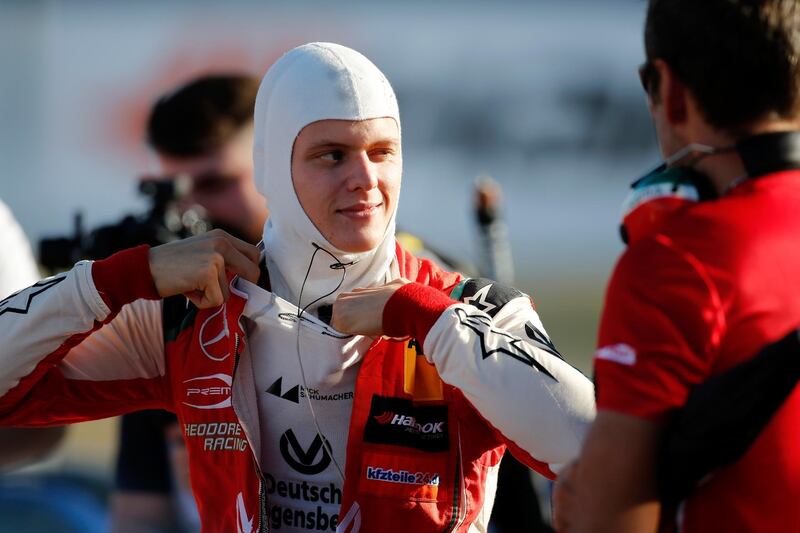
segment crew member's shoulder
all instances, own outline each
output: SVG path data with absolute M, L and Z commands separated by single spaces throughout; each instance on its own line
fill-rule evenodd
M 800 211 L 797 207 L 800 196 L 800 187 L 776 189 L 780 181 L 766 177 L 744 181 L 728 194 L 718 199 L 692 204 L 673 214 L 660 229 L 661 240 L 669 243 L 673 248 L 683 250 L 700 258 L 708 258 L 713 262 L 732 260 L 764 240 L 776 235 L 782 226 L 792 232 L 800 228 Z M 800 179 L 795 179 L 796 185 L 800 185 Z
M 714 253 L 708 236 L 701 235 L 691 235 L 676 224 L 666 224 L 660 231 L 637 240 L 625 249 L 615 265 L 606 293 L 614 293 L 621 287 L 626 287 L 626 291 L 642 294 L 672 290 L 674 283 L 683 284 L 706 278 L 706 256 Z M 680 223 L 686 222 L 690 217 L 681 218 Z

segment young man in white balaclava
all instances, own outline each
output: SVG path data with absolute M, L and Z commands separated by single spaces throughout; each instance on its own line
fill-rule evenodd
M 551 477 L 578 452 L 587 425 L 594 416 L 593 385 L 563 360 L 547 336 L 528 296 L 485 279 L 466 279 L 410 255 L 395 243 L 394 231 L 402 168 L 400 121 L 395 95 L 383 74 L 361 54 L 337 44 L 313 43 L 293 49 L 270 68 L 261 85 L 256 105 L 254 159 L 257 184 L 271 202 L 262 251 L 220 232 L 150 249 L 136 247 L 101 261 L 80 263 L 70 272 L 40 282 L 0 306 L 0 424 L 37 425 L 80 421 L 146 408 L 165 408 L 178 414 L 189 452 L 192 486 L 205 531 L 485 531 L 491 509 L 498 463 L 506 447 L 530 466 Z M 162 311 L 162 298 L 184 294 L 190 302 L 177 313 Z

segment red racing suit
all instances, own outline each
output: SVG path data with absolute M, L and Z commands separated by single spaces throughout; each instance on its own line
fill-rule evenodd
M 551 478 L 556 467 L 575 457 L 594 412 L 592 384 L 562 359 L 549 340 L 527 296 L 484 280 L 464 280 L 398 248 L 393 273 L 415 281 L 392 297 L 383 317 L 393 330 L 415 337 L 407 340 L 376 339 L 365 354 L 357 378 L 346 455 L 345 481 L 338 518 L 314 528 L 341 531 L 480 531 L 487 523 L 497 465 L 507 446 L 524 462 Z M 251 533 L 269 530 L 269 503 L 260 465 L 260 436 L 255 383 L 243 311 L 246 300 L 232 279 L 229 301 L 215 309 L 198 310 L 188 305 L 175 321 L 164 315 L 149 269 L 147 247 L 139 247 L 94 263 L 80 262 L 70 272 L 46 279 L 0 303 L 0 425 L 31 426 L 69 423 L 112 416 L 136 410 L 158 408 L 176 412 L 182 427 L 190 459 L 191 483 L 205 532 Z M 398 414 L 413 430 L 400 432 L 387 421 Z

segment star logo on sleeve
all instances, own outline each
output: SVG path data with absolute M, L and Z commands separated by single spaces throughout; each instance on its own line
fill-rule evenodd
M 537 359 L 535 354 L 531 354 L 525 348 L 525 344 L 521 338 L 512 335 L 504 331 L 493 328 L 491 320 L 484 315 L 476 314 L 469 314 L 462 308 L 456 308 L 455 312 L 460 324 L 474 332 L 478 339 L 483 360 L 500 354 L 508 356 L 530 367 L 534 368 L 557 382 L 555 376 Z
M 464 298 L 464 303 L 471 305 L 482 311 L 486 312 L 488 314 L 497 307 L 497 306 L 487 301 L 489 292 L 493 286 L 493 284 L 488 284 L 477 291 L 472 296 Z
M 66 279 L 66 275 L 62 275 L 55 277 L 47 278 L 36 283 L 28 289 L 13 294 L 0 302 L 0 315 L 7 313 L 23 314 L 24 315 L 28 313 L 32 302 L 37 296 Z M 24 305 L 12 305 L 12 302 L 16 300 L 18 295 L 24 299 Z M 28 290 L 27 294 L 21 294 Z

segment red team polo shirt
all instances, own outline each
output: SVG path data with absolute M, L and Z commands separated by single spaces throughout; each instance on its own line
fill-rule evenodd
M 595 361 L 598 408 L 660 422 L 685 403 L 690 387 L 755 355 L 762 348 L 800 325 L 800 171 L 785 171 L 747 180 L 721 199 L 695 204 L 673 215 L 658 234 L 635 242 L 620 258 L 608 288 Z M 691 495 L 677 518 L 684 532 L 800 532 L 800 387 L 795 389 L 745 455 L 736 463 L 721 470 Z

